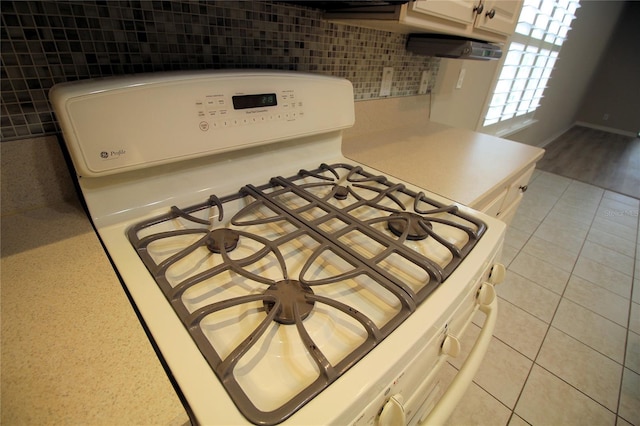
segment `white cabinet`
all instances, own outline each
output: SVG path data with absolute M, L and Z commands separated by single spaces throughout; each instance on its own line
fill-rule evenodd
M 407 16 L 415 16 L 420 13 L 428 17 L 433 16 L 451 21 L 455 31 L 460 35 L 475 36 L 484 39 L 491 37 L 488 33 L 496 37 L 511 35 L 515 28 L 522 5 L 522 0 L 417 0 L 408 5 Z
M 526 168 L 520 172 L 512 179 L 502 186 L 497 189 L 493 194 L 489 196 L 487 201 L 478 206 L 478 209 L 491 216 L 496 217 L 509 225 L 514 216 L 527 188 L 535 168 L 535 164 Z
M 336 20 L 350 24 L 391 31 L 407 33 L 439 33 L 474 38 L 492 42 L 505 42 L 514 31 L 522 6 L 523 0 L 414 0 L 402 5 L 398 5 L 380 12 L 373 8 L 355 8 L 351 10 L 342 10 L 338 12 L 326 12 L 325 17 L 331 20 Z
M 416 0 L 411 6 L 413 11 L 430 15 L 439 16 L 443 18 L 448 19 L 465 24 L 472 24 L 476 16 L 476 10 L 480 0 L 453 0 L 449 1 L 429 0 Z
M 522 5 L 522 1 L 514 0 L 491 0 L 483 2 L 483 11 L 476 17 L 475 28 L 505 35 L 512 35 L 518 20 Z

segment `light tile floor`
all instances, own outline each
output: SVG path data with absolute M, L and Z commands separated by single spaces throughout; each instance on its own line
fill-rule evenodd
M 507 232 L 502 261 L 508 269 L 507 279 L 496 288 L 500 299 L 498 321 L 492 342 L 480 371 L 461 403 L 448 421 L 450 425 L 640 425 L 640 238 L 638 234 L 639 200 L 546 172 L 536 171 L 518 212 Z M 483 318 L 479 315 L 461 343 L 468 347 L 478 335 Z M 460 361 L 452 360 L 450 368 L 459 367 Z

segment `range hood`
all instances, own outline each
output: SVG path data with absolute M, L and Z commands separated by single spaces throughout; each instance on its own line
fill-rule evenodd
M 478 40 L 461 37 L 435 34 L 409 34 L 406 49 L 410 52 L 422 55 L 445 58 L 452 58 L 476 60 L 491 60 L 500 59 L 502 55 L 502 50 L 501 45 L 486 42 Z
M 409 0 L 349 0 L 345 1 L 327 0 L 323 1 L 305 0 L 281 0 L 279 2 L 295 4 L 320 9 L 326 11 L 351 12 L 361 12 L 361 11 L 374 13 L 382 11 L 395 6 L 404 4 L 409 2 Z

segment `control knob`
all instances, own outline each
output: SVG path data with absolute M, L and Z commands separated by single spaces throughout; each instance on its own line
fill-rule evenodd
M 494 287 L 492 283 L 487 282 L 483 282 L 478 291 L 477 296 L 478 303 L 481 305 L 490 305 L 496 297 L 496 292 Z
M 382 408 L 377 422 L 378 426 L 387 426 L 406 425 L 406 416 L 403 405 L 405 399 L 399 394 L 393 394 L 387 401 Z
M 461 346 L 459 340 L 455 337 L 449 334 L 447 334 L 441 346 L 441 353 L 449 356 L 454 358 L 458 356 L 460 352 Z
M 506 269 L 504 265 L 500 263 L 495 263 L 491 269 L 488 280 L 491 284 L 496 285 L 501 283 L 504 281 L 506 274 Z

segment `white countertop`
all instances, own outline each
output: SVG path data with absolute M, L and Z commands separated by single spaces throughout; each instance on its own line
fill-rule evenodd
M 77 201 L 47 206 L 2 217 L 1 299 L 2 305 L 2 403 L 1 424 L 144 424 L 181 425 L 188 421 L 186 413 L 149 341 L 86 216 Z
M 0 270 L 1 274 L 1 392 L 2 404 L 0 424 L 152 425 L 181 425 L 188 421 L 188 417 L 96 235 L 87 216 L 81 207 L 55 136 L 0 143 L 2 197 Z
M 544 154 L 543 149 L 468 130 L 454 128 L 426 121 L 371 132 L 345 136 L 342 149 L 345 156 L 359 162 L 465 205 L 476 208 L 491 194 L 503 187 L 524 168 L 537 162 Z

